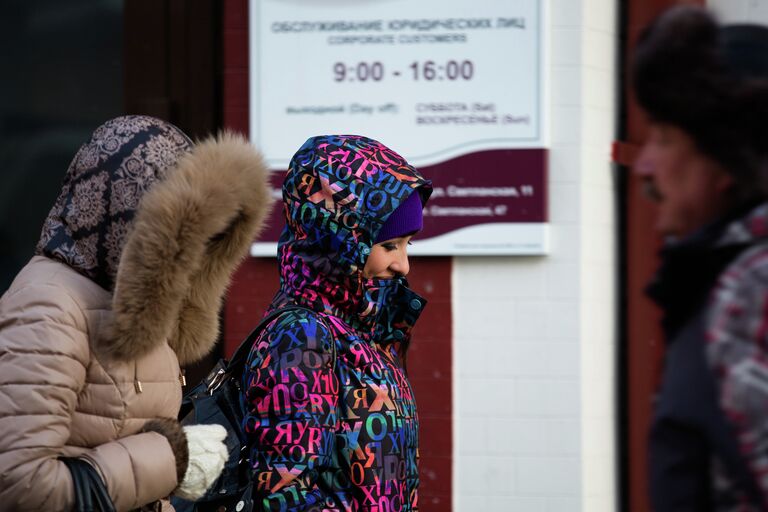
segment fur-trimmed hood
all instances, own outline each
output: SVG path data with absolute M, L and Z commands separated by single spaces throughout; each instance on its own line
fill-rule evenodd
M 224 294 L 233 272 L 247 254 L 250 244 L 262 227 L 271 202 L 267 180 L 267 168 L 262 158 L 243 137 L 225 133 L 196 144 L 190 152 L 183 156 L 165 179 L 152 187 L 141 200 L 120 259 L 113 295 L 113 324 L 101 347 L 105 353 L 119 359 L 133 359 L 146 353 L 166 339 L 176 353 L 182 365 L 201 359 L 210 351 L 217 339 L 219 326 L 218 316 Z
M 178 127 L 160 119 L 139 115 L 116 117 L 99 126 L 75 155 L 65 175 L 60 193 L 45 221 L 36 253 L 64 264 L 112 294 L 113 321 L 104 321 L 92 343 L 101 354 L 120 360 L 130 360 L 140 357 L 167 340 L 182 364 L 195 361 L 210 351 L 218 335 L 218 314 L 223 294 L 232 274 L 260 230 L 271 203 L 267 181 L 267 168 L 261 156 L 243 137 L 227 133 L 194 144 Z

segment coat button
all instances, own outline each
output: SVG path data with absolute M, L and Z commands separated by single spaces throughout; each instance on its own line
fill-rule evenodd
M 422 304 L 420 300 L 416 299 L 412 299 L 410 302 L 410 305 L 411 309 L 416 310 L 420 309 L 422 306 Z

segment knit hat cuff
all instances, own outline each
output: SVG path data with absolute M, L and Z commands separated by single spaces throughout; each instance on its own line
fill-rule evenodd
M 376 238 L 375 243 L 376 243 L 411 234 L 421 230 L 423 226 L 422 205 L 419 192 L 415 190 L 391 213 L 381 228 Z

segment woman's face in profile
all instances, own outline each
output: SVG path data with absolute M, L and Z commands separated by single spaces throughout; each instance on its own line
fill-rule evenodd
M 372 248 L 363 270 L 363 276 L 368 279 L 374 278 L 379 279 L 391 279 L 400 276 L 406 276 L 409 271 L 409 265 L 407 251 L 412 235 L 400 237 L 391 239 L 375 244 Z

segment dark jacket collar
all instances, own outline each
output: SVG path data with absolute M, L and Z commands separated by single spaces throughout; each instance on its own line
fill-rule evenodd
M 736 209 L 682 239 L 665 243 L 659 254 L 660 265 L 645 293 L 663 309 L 662 325 L 668 342 L 672 341 L 678 332 L 705 303 L 719 276 L 732 261 L 747 248 L 768 237 L 768 203 L 752 204 Z

